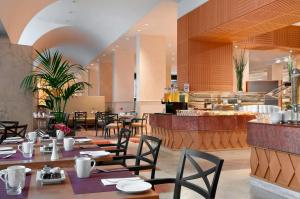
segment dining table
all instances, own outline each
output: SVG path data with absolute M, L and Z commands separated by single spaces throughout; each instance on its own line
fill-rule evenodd
M 5 169 L 9 166 L 16 165 L 23 165 L 32 169 L 39 169 L 44 167 L 45 165 L 59 167 L 73 167 L 77 156 L 81 156 L 79 152 L 86 151 L 98 151 L 102 150 L 96 145 L 91 144 L 89 145 L 83 145 L 77 144 L 72 151 L 65 151 L 62 145 L 57 147 L 59 148 L 58 153 L 59 158 L 56 160 L 51 160 L 51 152 L 46 153 L 40 150 L 40 147 L 34 147 L 34 150 L 32 158 L 24 158 L 22 153 L 17 149 L 17 145 L 0 145 L 1 147 L 5 146 L 9 146 L 16 150 L 16 153 L 6 159 L 4 155 L 0 155 L 0 169 Z M 112 161 L 113 157 L 112 155 L 104 155 L 106 156 L 92 157 L 98 162 L 103 162 Z
M 44 199 L 63 198 L 67 199 L 69 198 L 73 198 L 98 199 L 102 198 L 105 199 L 159 199 L 159 194 L 155 191 L 151 189 L 147 191 L 138 193 L 127 193 L 117 190 L 116 185 L 104 185 L 101 180 L 105 179 L 125 177 L 130 177 L 135 175 L 130 172 L 125 170 L 121 170 L 117 172 L 113 171 L 116 167 L 120 167 L 115 165 L 110 166 L 98 166 L 91 172 L 91 176 L 87 178 L 79 178 L 76 176 L 76 172 L 74 168 L 64 168 L 65 178 L 61 183 L 53 184 L 42 184 L 38 179 L 37 181 L 38 170 L 32 170 L 31 173 L 26 175 L 25 187 L 23 188 L 22 193 L 18 198 L 27 199 L 38 199 L 42 198 Z M 0 188 L 0 195 L 4 199 L 10 199 L 11 197 L 6 195 L 5 190 Z M 104 169 L 108 171 L 112 170 L 112 172 L 96 172 L 101 169 Z

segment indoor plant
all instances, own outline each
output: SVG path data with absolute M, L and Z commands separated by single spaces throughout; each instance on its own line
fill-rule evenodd
M 63 60 L 63 55 L 58 51 L 51 53 L 49 49 L 46 49 L 41 52 L 37 51 L 36 62 L 39 64 L 22 80 L 21 86 L 24 90 L 28 90 L 34 93 L 43 94 L 42 103 L 48 109 L 55 113 L 55 119 L 58 124 L 64 121 L 64 114 L 65 110 L 68 100 L 78 92 L 82 91 L 91 84 L 83 81 L 78 81 L 75 74 L 82 72 L 86 72 L 85 68 L 81 66 L 76 64 L 72 64 L 67 60 Z
M 245 55 L 245 51 L 244 49 L 240 52 L 239 56 L 235 56 L 233 57 L 235 68 L 236 77 L 237 81 L 237 91 L 243 91 L 243 73 L 247 63 L 246 64 Z

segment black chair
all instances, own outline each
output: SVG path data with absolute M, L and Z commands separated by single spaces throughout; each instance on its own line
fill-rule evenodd
M 11 127 L 14 126 L 12 127 L 18 126 L 19 122 L 17 121 L 0 121 L 0 135 L 1 133 L 0 141 L 1 139 L 0 144 L 5 138 L 6 140 L 6 136 L 5 132 L 7 127 Z
M 113 161 L 116 160 L 116 161 L 123 160 L 124 165 L 123 163 L 122 165 L 126 167 L 129 171 L 134 171 L 135 175 L 139 175 L 139 171 L 144 170 L 152 170 L 151 173 L 151 178 L 152 180 L 155 176 L 156 166 L 161 143 L 161 139 L 155 137 L 143 135 L 140 140 L 139 145 L 137 151 L 137 155 L 135 155 L 117 156 L 113 157 Z M 135 159 L 135 165 L 132 166 L 128 166 L 125 161 L 129 159 Z
M 25 125 L 9 126 L 5 128 L 3 139 L 3 140 L 7 138 L 8 137 L 21 136 L 19 137 L 25 138 L 25 136 L 28 124 L 27 126 L 27 124 Z
M 98 144 L 99 147 L 104 150 L 115 154 L 116 156 L 120 156 L 120 152 L 124 156 L 128 155 L 127 154 L 128 146 L 131 133 L 130 129 L 122 128 L 119 133 L 117 143 L 103 144 Z M 115 161 L 117 160 L 110 162 L 102 162 L 98 165 L 113 165 L 118 164 L 125 165 L 125 159 L 119 161 Z
M 74 114 L 73 123 L 74 127 L 74 131 L 76 131 L 77 127 L 79 126 L 83 127 L 82 126 L 86 129 L 84 130 L 87 130 L 87 112 L 75 112 Z
M 103 135 L 106 139 L 106 137 L 110 137 L 111 136 L 110 134 L 110 130 L 112 129 L 115 135 L 116 133 L 116 129 L 118 134 L 119 134 L 119 129 L 122 128 L 122 123 L 119 119 L 118 114 L 105 114 L 104 117 L 104 132 L 103 130 L 104 135 Z
M 194 191 L 202 196 L 207 199 L 214 199 L 216 192 L 219 179 L 222 167 L 224 160 L 210 154 L 198 151 L 193 150 L 185 149 L 182 153 L 180 160 L 176 178 L 157 179 L 147 180 L 153 185 L 172 183 L 176 184 L 175 185 L 174 194 L 173 199 L 180 199 L 181 191 L 182 186 L 186 187 Z M 197 170 L 197 174 L 192 175 L 184 177 L 184 170 L 187 160 L 190 161 L 191 165 Z M 201 167 L 195 160 L 193 157 L 200 158 L 208 161 L 214 165 L 214 166 L 204 171 Z M 199 186 L 189 181 L 190 180 L 200 179 L 201 177 L 205 184 L 205 188 Z M 214 175 L 211 183 L 210 183 L 207 176 L 214 173 Z
M 109 114 L 106 112 L 96 112 L 95 115 L 95 123 L 96 137 L 98 134 L 99 126 L 102 130 L 102 132 L 104 131 L 105 121 L 105 115 Z
M 131 124 L 130 126 L 133 133 L 134 131 L 134 135 L 136 135 L 138 131 L 139 129 L 140 131 L 142 136 L 144 128 L 146 131 L 146 136 L 147 134 L 147 126 L 149 115 L 148 113 L 143 113 L 142 118 L 134 118 L 131 120 Z

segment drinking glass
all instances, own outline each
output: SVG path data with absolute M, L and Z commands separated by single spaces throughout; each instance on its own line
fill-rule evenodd
M 4 172 L 0 174 L 0 178 L 5 184 L 6 191 L 7 195 L 20 195 L 22 192 L 23 187 L 24 189 L 25 183 L 25 167 L 16 165 L 17 166 L 11 166 L 7 168 Z

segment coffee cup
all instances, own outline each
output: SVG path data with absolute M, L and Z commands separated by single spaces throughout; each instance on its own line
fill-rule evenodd
M 63 140 L 64 138 L 64 132 L 60 130 L 56 130 L 56 136 L 57 140 Z
M 89 157 L 80 157 L 75 160 L 75 168 L 77 175 L 78 178 L 86 178 L 90 177 L 91 172 L 95 166 L 97 162 Z
M 5 184 L 6 189 L 6 193 L 9 195 L 20 195 L 22 192 L 23 187 L 24 189 L 25 183 L 25 168 L 26 167 L 17 165 L 15 166 L 11 166 L 9 167 L 0 174 L 0 178 Z
M 75 143 L 75 139 L 73 138 L 65 138 L 63 139 L 64 149 L 66 151 L 72 151 Z
M 33 146 L 34 146 L 33 142 L 23 142 L 22 145 L 18 145 L 18 150 L 22 152 L 24 157 L 27 158 L 31 158 L 33 154 Z
M 35 143 L 37 138 L 37 132 L 29 132 L 27 133 L 26 133 L 25 137 L 27 140 Z

